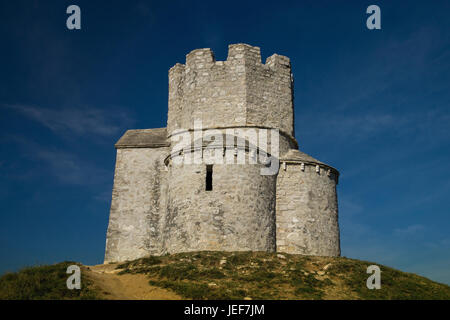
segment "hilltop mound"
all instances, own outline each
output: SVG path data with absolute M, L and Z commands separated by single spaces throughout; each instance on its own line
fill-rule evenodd
M 85 277 L 84 286 L 80 293 L 64 293 L 61 287 L 56 291 L 45 281 L 50 281 L 48 277 L 33 277 L 33 281 L 26 281 L 26 276 L 31 277 L 33 267 L 17 273 L 6 275 L 0 278 L 0 298 L 33 299 L 39 298 L 58 299 L 86 298 L 91 299 L 450 299 L 450 287 L 417 275 L 403 272 L 381 265 L 381 290 L 370 290 L 366 287 L 367 267 L 375 263 L 345 258 L 319 257 L 257 252 L 193 252 L 154 257 L 149 257 L 123 263 L 82 267 L 82 273 Z M 65 286 L 67 264 L 63 263 L 50 267 L 59 270 L 60 275 L 51 280 L 53 284 L 58 278 Z M 39 286 L 40 290 L 32 289 L 33 286 Z M 35 292 L 24 296 L 23 292 Z M 35 267 L 36 272 L 44 267 Z M 50 294 L 44 290 L 54 292 Z

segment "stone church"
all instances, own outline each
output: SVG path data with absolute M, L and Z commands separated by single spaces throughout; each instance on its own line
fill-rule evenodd
M 339 172 L 334 168 L 300 151 L 294 133 L 293 77 L 289 58 L 275 54 L 262 63 L 259 48 L 245 44 L 234 44 L 229 46 L 227 61 L 216 61 L 211 49 L 197 49 L 187 54 L 185 64 L 176 64 L 169 71 L 168 119 L 166 128 L 127 130 L 115 145 L 117 152 L 111 207 L 106 242 L 105 263 L 135 259 L 150 255 L 204 250 L 281 252 L 310 255 L 340 256 L 337 192 Z M 215 149 L 215 162 L 206 160 L 207 150 Z M 258 140 L 242 137 L 242 132 L 259 134 Z M 182 137 L 191 141 L 180 150 L 178 142 Z M 262 170 L 269 166 L 277 168 L 272 174 L 262 174 Z M 238 161 L 239 155 L 245 160 L 265 157 L 265 161 Z M 259 144 L 260 140 L 270 140 L 269 145 Z M 214 132 L 215 139 L 209 139 L 208 132 Z M 185 161 L 192 154 L 197 161 Z M 196 121 L 201 123 L 201 129 L 195 127 Z M 263 138 L 270 130 L 270 138 Z

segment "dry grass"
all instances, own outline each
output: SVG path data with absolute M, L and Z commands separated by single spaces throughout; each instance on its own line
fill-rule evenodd
M 147 274 L 151 285 L 169 289 L 186 298 L 201 299 L 389 299 L 450 299 L 450 287 L 413 274 L 406 273 L 380 265 L 382 272 L 382 290 L 369 290 L 366 286 L 367 276 L 366 267 L 374 263 L 344 258 L 318 257 L 258 252 L 194 252 L 146 258 L 124 263 L 118 266 L 121 274 Z
M 367 266 L 375 263 L 344 258 L 318 257 L 258 252 L 192 252 L 140 259 L 118 265 L 102 265 L 91 267 L 82 267 L 82 290 L 67 290 L 66 285 L 67 276 L 66 269 L 72 262 L 65 262 L 50 266 L 31 267 L 0 277 L 0 299 L 179 299 L 355 299 L 450 299 L 450 287 L 413 274 L 403 272 L 381 265 L 381 290 L 370 290 L 366 288 Z
M 49 300 L 82 299 L 98 299 L 97 292 L 91 288 L 92 282 L 81 274 L 81 283 L 82 285 L 80 290 L 69 290 L 65 282 L 70 275 L 66 273 L 68 265 L 77 264 L 74 262 L 64 262 L 53 265 L 31 267 L 25 268 L 15 273 L 8 273 L 0 277 L 0 300 Z

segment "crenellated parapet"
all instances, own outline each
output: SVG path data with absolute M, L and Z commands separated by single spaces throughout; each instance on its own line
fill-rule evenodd
M 294 137 L 293 93 L 293 84 L 289 58 L 275 54 L 267 59 L 265 65 L 261 61 L 260 49 L 246 44 L 235 44 L 229 46 L 227 61 L 216 61 L 213 52 L 209 49 L 196 49 L 186 55 L 186 65 L 177 64 L 169 70 L 169 93 L 168 136 L 178 129 L 193 130 L 194 121 L 201 120 L 203 128 L 218 128 L 256 126 L 271 128 L 276 128 L 290 136 Z

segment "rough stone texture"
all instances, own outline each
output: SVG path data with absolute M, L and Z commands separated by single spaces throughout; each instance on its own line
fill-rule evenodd
M 105 262 L 135 259 L 150 254 L 161 254 L 161 237 L 160 220 L 165 211 L 163 204 L 167 188 L 163 161 L 168 152 L 168 148 L 163 147 L 159 148 L 126 148 L 117 150 L 116 164 L 109 223 L 107 235 Z
M 287 161 L 282 159 L 281 167 L 278 174 L 277 183 L 276 215 L 277 251 L 289 253 L 295 253 L 326 256 L 340 256 L 340 251 L 338 216 L 338 209 L 336 189 L 336 184 L 338 177 L 336 170 L 321 163 Z M 312 158 L 308 156 L 304 158 Z
M 171 253 L 187 251 L 204 250 L 220 250 L 237 251 L 242 250 L 265 251 L 275 251 L 275 176 L 261 176 L 258 165 L 219 164 L 213 165 L 213 189 L 205 192 L 205 181 L 206 169 L 205 165 L 172 165 L 169 177 L 169 192 L 164 235 L 168 237 L 165 242 L 166 250 Z
M 193 120 L 200 119 L 205 128 L 218 128 L 253 125 L 279 129 L 293 138 L 294 134 L 293 95 L 293 90 L 290 61 L 287 57 L 276 55 L 269 57 L 264 65 L 261 62 L 260 48 L 243 44 L 235 44 L 229 46 L 227 61 L 215 61 L 214 55 L 210 49 L 195 49 L 186 56 L 186 65 L 176 64 L 169 72 L 169 97 L 168 132 L 170 133 L 178 129 L 193 129 Z
M 128 130 L 116 144 L 117 155 L 109 225 L 107 235 L 105 262 L 129 260 L 149 255 L 199 250 L 231 250 L 278 251 L 292 253 L 335 256 L 340 255 L 336 186 L 339 174 L 337 170 L 300 151 L 294 135 L 293 83 L 289 58 L 275 54 L 268 58 L 265 64 L 261 63 L 260 48 L 243 44 L 230 45 L 227 61 L 216 61 L 211 49 L 197 49 L 187 54 L 185 65 L 178 63 L 169 70 L 169 104 L 167 128 Z M 251 165 L 248 159 L 253 158 L 255 141 L 239 132 L 261 129 L 279 129 L 279 156 L 272 161 L 279 161 L 280 169 L 276 175 L 262 176 L 260 169 L 267 165 L 263 160 Z M 215 150 L 225 159 L 236 159 L 235 164 L 213 164 L 212 191 L 205 191 L 208 142 L 196 144 L 200 136 L 209 134 L 213 130 L 226 141 L 227 137 L 240 136 L 246 141 L 245 148 L 240 148 L 236 140 Z M 200 152 L 201 164 L 188 164 L 176 161 L 194 152 Z M 273 151 L 269 132 L 267 148 L 259 146 L 255 154 Z M 189 149 L 180 148 L 178 143 L 184 135 L 191 144 Z M 202 120 L 202 131 L 193 131 L 195 120 Z M 245 164 L 236 164 L 241 155 L 247 160 Z

